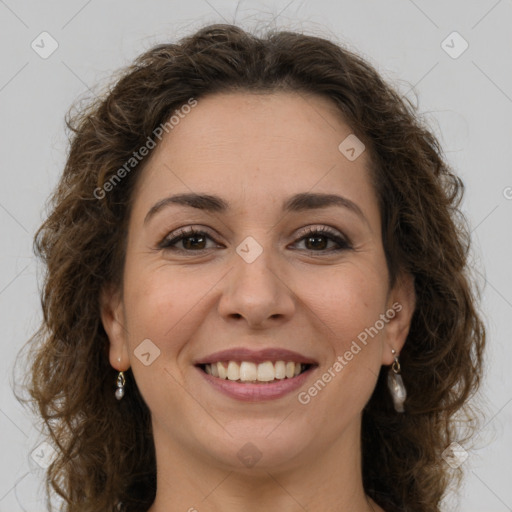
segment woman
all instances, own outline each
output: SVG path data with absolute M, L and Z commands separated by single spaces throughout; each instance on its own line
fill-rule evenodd
M 480 384 L 485 334 L 467 264 L 468 232 L 459 210 L 464 185 L 448 168 L 436 139 L 423 124 L 416 112 L 359 57 L 324 39 L 283 31 L 260 39 L 232 25 L 211 25 L 177 43 L 157 46 L 138 58 L 106 95 L 67 121 L 73 135 L 64 174 L 53 196 L 52 211 L 36 235 L 36 250 L 48 268 L 42 298 L 44 321 L 38 333 L 29 389 L 58 452 L 48 471 L 47 489 L 62 496 L 67 511 L 302 511 L 438 511 L 450 480 L 456 476 L 443 456 L 452 442 L 462 443 L 461 419 L 473 419 L 467 401 Z

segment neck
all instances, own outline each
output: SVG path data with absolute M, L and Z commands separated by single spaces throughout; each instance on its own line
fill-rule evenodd
M 204 454 L 191 453 L 178 443 L 170 443 L 157 426 L 153 425 L 157 462 L 157 488 L 156 499 L 148 512 L 239 512 L 258 512 L 262 510 L 278 510 L 282 512 L 302 512 L 306 510 L 327 512 L 385 512 L 366 496 L 362 484 L 360 446 L 360 422 L 347 427 L 337 443 L 321 448 L 317 447 L 301 452 L 300 460 L 292 461 L 287 465 L 245 468 L 230 467 L 205 458 Z

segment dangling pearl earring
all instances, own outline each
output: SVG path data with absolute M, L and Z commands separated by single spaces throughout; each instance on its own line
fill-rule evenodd
M 115 392 L 115 396 L 117 400 L 121 400 L 123 398 L 124 394 L 125 379 L 124 374 L 121 370 L 118 375 L 116 383 L 117 387 L 116 391 Z
M 403 380 L 400 374 L 401 370 L 399 361 L 398 356 L 395 355 L 396 351 L 392 348 L 392 353 L 395 357 L 394 356 L 394 361 L 388 374 L 388 378 L 387 382 L 393 401 L 395 410 L 398 412 L 404 412 L 404 403 L 407 395 Z

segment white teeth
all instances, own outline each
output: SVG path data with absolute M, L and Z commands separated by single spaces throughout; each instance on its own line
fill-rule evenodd
M 273 362 L 268 361 L 258 365 L 257 370 L 257 380 L 260 381 L 266 382 L 274 380 L 275 376 L 275 372 Z
M 227 372 L 227 376 L 228 380 L 233 380 L 231 381 L 239 380 L 240 378 L 240 366 L 235 362 L 234 361 L 230 361 L 228 365 Z
M 302 363 L 286 362 L 281 360 L 274 362 L 268 361 L 258 364 L 246 361 L 240 362 L 232 361 L 224 362 L 219 362 L 205 365 L 204 368 L 206 373 L 212 376 L 233 381 L 250 382 L 269 382 L 286 378 L 292 378 L 300 374 L 303 369 Z
M 257 380 L 258 374 L 258 368 L 256 364 L 251 362 L 242 362 L 240 365 L 240 380 L 245 381 L 252 381 Z
M 278 379 L 284 379 L 286 376 L 286 365 L 284 361 L 277 361 L 274 366 L 275 366 L 275 378 Z
M 287 378 L 291 378 L 294 376 L 295 368 L 295 363 L 291 362 L 287 362 L 286 365 L 286 376 Z
M 225 367 L 224 366 L 222 362 L 218 362 L 217 365 L 218 372 L 219 376 L 219 378 L 224 379 L 228 378 L 227 377 L 227 368 Z M 210 365 L 205 365 L 208 366 Z

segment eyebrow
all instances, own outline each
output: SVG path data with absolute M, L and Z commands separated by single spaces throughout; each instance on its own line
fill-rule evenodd
M 347 209 L 361 218 L 365 223 L 369 225 L 368 221 L 360 208 L 357 204 L 345 197 L 336 194 L 314 193 L 298 193 L 287 199 L 283 204 L 282 208 L 284 212 L 299 212 L 322 209 L 334 206 L 341 207 Z M 148 223 L 150 219 L 163 209 L 171 205 L 178 205 L 185 206 L 209 212 L 218 213 L 226 213 L 229 209 L 229 204 L 220 197 L 208 194 L 182 193 L 163 198 L 150 208 L 144 220 L 144 224 Z

